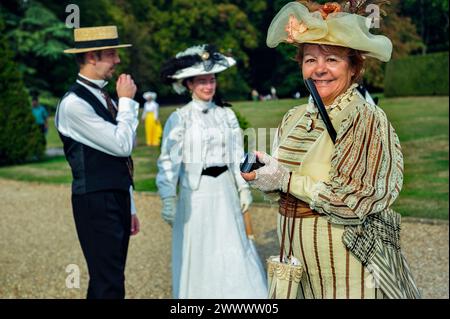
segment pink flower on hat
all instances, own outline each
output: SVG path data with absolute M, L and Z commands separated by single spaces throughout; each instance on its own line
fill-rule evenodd
M 292 14 L 289 17 L 289 18 L 288 22 L 285 27 L 285 30 L 288 34 L 286 41 L 289 43 L 294 43 L 295 41 L 294 36 L 298 34 L 301 34 L 307 31 L 308 27 L 303 22 L 299 22 L 296 17 Z

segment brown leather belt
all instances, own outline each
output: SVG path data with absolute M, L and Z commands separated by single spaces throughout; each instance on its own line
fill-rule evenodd
M 320 214 L 316 211 L 311 209 L 308 204 L 300 200 L 294 196 L 288 193 L 280 193 L 279 208 L 279 214 L 288 217 L 293 218 L 306 218 L 320 216 Z

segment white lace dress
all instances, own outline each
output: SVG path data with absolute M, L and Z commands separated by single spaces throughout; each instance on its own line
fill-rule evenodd
M 176 215 L 173 227 L 172 256 L 173 298 L 239 298 L 254 299 L 267 297 L 266 277 L 265 272 L 253 242 L 247 238 L 242 214 L 240 208 L 238 189 L 248 186 L 236 170 L 237 165 L 232 165 L 227 159 L 234 148 L 243 146 L 230 141 L 228 133 L 238 123 L 233 112 L 216 106 L 195 101 L 183 107 L 189 109 L 188 116 L 181 121 L 178 115 L 171 116 L 165 125 L 161 156 L 158 161 L 159 170 L 157 181 L 161 197 L 174 194 L 179 180 L 181 180 L 179 190 Z M 199 158 L 202 168 L 227 165 L 229 169 L 217 177 L 203 175 L 199 176 L 194 188 L 186 181 L 186 174 L 196 175 L 201 173 L 191 171 L 183 161 L 178 165 L 168 159 L 170 154 L 184 152 L 188 149 L 196 149 L 203 155 Z M 185 138 L 191 128 L 201 131 L 200 138 L 191 140 Z M 177 134 L 173 134 L 180 126 L 184 126 Z M 208 108 L 207 114 L 201 111 Z M 194 147 L 191 143 L 201 144 Z M 179 137 L 179 142 L 173 142 Z M 242 153 L 242 149 L 236 153 Z

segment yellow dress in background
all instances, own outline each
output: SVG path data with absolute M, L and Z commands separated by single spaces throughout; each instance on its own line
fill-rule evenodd
M 145 128 L 146 144 L 149 146 L 159 146 L 161 141 L 162 133 L 162 127 L 159 120 L 158 115 L 159 104 L 154 101 L 149 101 L 144 104 L 144 109 L 142 117 L 145 121 Z
M 155 117 L 153 112 L 148 112 L 147 114 L 146 112 L 145 122 L 146 144 L 149 146 L 159 146 L 160 144 L 161 137 L 162 133 L 162 128 L 160 123 L 159 120 L 155 120 Z

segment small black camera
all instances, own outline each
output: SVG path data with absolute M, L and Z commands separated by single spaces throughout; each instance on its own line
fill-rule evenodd
M 246 153 L 241 162 L 240 167 L 241 172 L 246 173 L 250 172 L 264 166 L 264 164 L 258 161 L 256 154 L 253 152 L 248 152 L 250 153 Z

